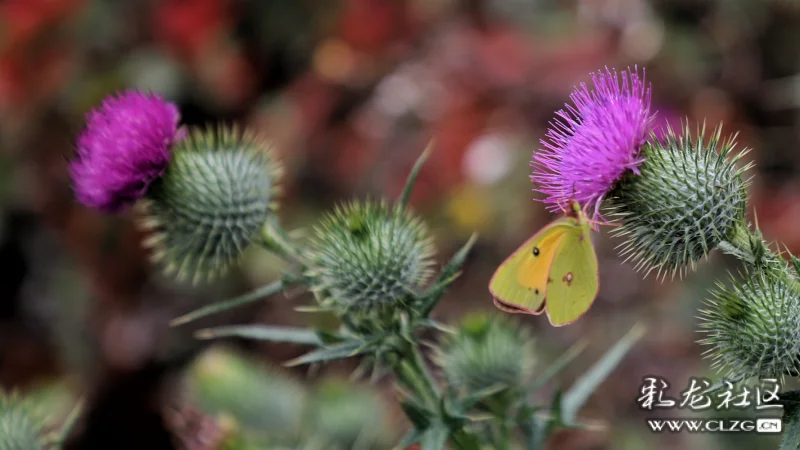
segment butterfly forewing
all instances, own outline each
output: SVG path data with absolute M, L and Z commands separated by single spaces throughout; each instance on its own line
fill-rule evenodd
M 547 293 L 550 268 L 563 239 L 574 226 L 575 219 L 566 217 L 551 223 L 527 241 L 508 258 L 498 269 L 492 278 L 489 288 L 495 300 L 495 304 L 504 311 L 515 313 L 541 314 Z

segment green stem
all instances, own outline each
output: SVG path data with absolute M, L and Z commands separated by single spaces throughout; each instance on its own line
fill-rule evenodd
M 509 416 L 509 412 L 511 408 L 511 402 L 513 398 L 513 394 L 508 391 L 504 391 L 484 399 L 484 403 L 494 417 L 498 427 L 492 427 L 496 436 L 494 440 L 496 447 L 500 450 L 510 450 L 511 422 Z
M 501 423 L 501 431 L 502 435 L 501 448 L 503 450 L 511 450 L 511 443 L 510 439 L 511 433 L 511 426 L 510 422 L 508 418 L 504 418 Z
M 730 237 L 725 241 L 720 242 L 718 246 L 725 253 L 730 254 L 751 265 L 755 264 L 760 257 L 753 252 L 753 243 L 760 238 L 751 231 L 744 221 L 741 221 L 736 224 L 734 231 Z
M 416 370 L 422 375 L 426 388 L 433 396 L 438 398 L 440 395 L 440 391 L 438 386 L 435 382 L 417 346 L 413 344 L 409 344 L 410 350 L 410 359 Z
M 743 221 L 736 225 L 733 235 L 727 241 L 723 241 L 717 246 L 724 252 L 733 255 L 758 271 L 769 269 L 772 274 L 782 276 L 783 280 L 791 285 L 800 293 L 800 281 L 793 275 L 793 271 L 784 259 L 769 249 L 758 231 L 752 231 Z
M 260 243 L 263 247 L 284 259 L 305 266 L 305 260 L 300 250 L 295 246 L 287 232 L 274 220 L 268 220 L 262 228 L 261 233 L 262 240 Z
M 398 350 L 397 359 L 393 364 L 393 370 L 399 384 L 413 392 L 430 410 L 437 410 L 442 399 L 440 390 L 429 370 L 421 354 L 417 345 L 404 339 Z M 465 429 L 450 429 L 450 440 L 455 450 L 478 450 L 477 444 L 478 438 Z
M 413 343 L 403 340 L 404 344 L 398 348 L 398 359 L 394 366 L 394 370 L 399 382 L 407 388 L 412 390 L 426 405 L 432 409 L 438 407 L 438 400 L 440 396 L 439 389 L 429 371 L 421 355 L 417 346 Z

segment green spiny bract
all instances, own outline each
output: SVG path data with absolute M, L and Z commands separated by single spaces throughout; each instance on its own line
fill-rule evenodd
M 489 317 L 479 314 L 465 317 L 456 333 L 445 342 L 437 356 L 437 363 L 443 370 L 449 384 L 463 392 L 472 392 L 498 385 L 504 386 L 510 389 L 521 388 L 531 377 L 535 362 L 533 342 L 527 332 L 512 321 L 497 316 Z
M 275 209 L 276 186 L 281 170 L 270 154 L 269 146 L 250 133 L 222 127 L 216 130 L 192 130 L 186 138 L 176 145 L 172 159 L 163 177 L 153 185 L 144 204 L 147 211 L 142 224 L 153 233 L 144 243 L 154 249 L 153 258 L 163 264 L 167 273 L 176 273 L 179 279 L 188 279 L 195 283 L 212 280 L 225 274 L 239 259 L 243 252 L 258 235 L 271 212 Z
M 335 207 L 333 212 L 326 215 L 314 229 L 313 240 L 307 255 L 309 263 L 307 275 L 311 281 L 312 289 L 321 305 L 334 311 L 349 322 L 356 322 L 369 317 L 373 319 L 412 307 L 414 296 L 430 276 L 434 249 L 425 224 L 403 207 L 390 205 L 384 201 L 355 201 Z
M 0 450 L 37 450 L 45 448 L 43 441 L 44 422 L 33 410 L 27 402 L 16 394 L 5 394 L 0 390 Z
M 764 378 L 781 378 L 787 374 L 797 374 L 800 368 L 800 294 L 796 288 L 796 281 L 786 272 L 772 271 L 752 271 L 745 280 L 734 280 L 729 287 L 720 284 L 706 303 L 707 309 L 701 311 L 700 331 L 707 335 L 700 343 L 711 347 L 705 353 L 713 359 L 713 366 L 734 375 L 757 376 Z
M 729 158 L 735 146 L 735 136 L 721 142 L 721 127 L 717 128 L 706 141 L 704 128 L 693 138 L 687 123 L 681 136 L 676 136 L 671 128 L 661 141 L 653 137 L 641 150 L 645 160 L 638 168 L 639 174 L 631 173 L 622 180 L 609 200 L 612 218 L 623 223 L 612 233 L 625 239 L 620 253 L 636 263 L 637 270 L 656 271 L 664 278 L 668 273 L 681 275 L 734 233 L 736 226 L 744 222 L 747 181 L 741 176 L 750 166 L 738 167 L 737 163 L 746 151 Z

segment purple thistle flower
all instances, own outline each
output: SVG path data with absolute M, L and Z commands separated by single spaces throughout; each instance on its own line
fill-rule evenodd
M 591 220 L 603 220 L 599 212 L 600 204 L 628 169 L 638 174 L 637 167 L 644 161 L 640 154 L 640 147 L 645 141 L 650 130 L 653 117 L 650 113 L 650 88 L 645 86 L 644 76 L 640 79 L 636 70 L 627 69 L 619 74 L 606 68 L 605 72 L 599 71 L 592 75 L 593 91 L 583 83 L 569 96 L 574 104 L 556 112 L 557 118 L 551 122 L 545 139 L 541 140 L 543 147 L 534 155 L 532 180 L 538 184 L 538 191 L 546 196 L 543 201 L 551 211 L 566 210 L 570 199 L 574 199 L 590 212 Z
M 136 91 L 128 91 L 115 96 L 106 97 L 101 106 L 90 111 L 86 117 L 86 127 L 77 140 L 77 157 L 69 164 L 69 172 L 72 179 L 77 200 L 84 205 L 109 213 L 117 213 L 123 211 L 145 195 L 151 183 L 162 175 L 171 159 L 170 148 L 182 136 L 178 129 L 180 115 L 177 107 L 154 94 L 146 94 Z

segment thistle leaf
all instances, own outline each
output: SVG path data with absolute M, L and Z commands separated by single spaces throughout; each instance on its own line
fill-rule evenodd
M 409 420 L 417 430 L 424 430 L 429 427 L 435 416 L 433 412 L 418 403 L 411 397 L 400 402 L 401 407 Z
M 585 350 L 587 343 L 586 341 L 580 341 L 571 347 L 544 370 L 535 380 L 531 387 L 532 392 L 539 389 L 552 379 L 556 375 L 562 371 L 565 367 Z
M 198 339 L 216 339 L 228 337 L 237 337 L 262 341 L 292 343 L 318 346 L 323 344 L 314 330 L 303 328 L 260 325 L 239 325 L 235 326 L 225 326 L 198 330 L 195 334 Z
M 501 392 L 507 389 L 507 386 L 503 384 L 495 384 L 495 385 L 470 393 L 460 400 L 461 410 L 466 411 L 472 408 L 477 404 L 485 399 Z
M 251 292 L 226 300 L 200 308 L 177 318 L 170 322 L 170 326 L 179 326 L 201 318 L 259 301 L 263 298 L 279 292 L 286 288 L 286 284 L 279 280 L 259 288 Z
M 402 208 L 406 208 L 407 206 L 417 178 L 422 167 L 431 153 L 434 142 L 430 141 L 421 155 L 420 155 L 412 168 L 400 197 L 397 202 Z
M 430 287 L 424 292 L 419 297 L 418 303 L 420 304 L 418 314 L 422 317 L 426 317 L 430 314 L 444 294 L 452 282 L 459 276 L 459 272 L 465 261 L 478 236 L 477 233 L 472 235 L 468 241 L 457 251 L 446 265 L 442 269 Z
M 421 450 L 444 450 L 450 433 L 450 431 L 446 425 L 440 422 L 434 422 L 433 425 L 425 430 L 420 440 Z
M 644 325 L 636 325 L 610 349 L 606 353 L 602 358 L 574 383 L 572 387 L 565 393 L 562 406 L 563 410 L 563 422 L 569 424 L 575 422 L 578 410 L 582 407 L 588 398 L 616 367 L 636 342 L 644 335 L 645 329 Z
M 306 364 L 329 361 L 333 360 L 344 359 L 355 356 L 365 351 L 367 347 L 363 341 L 347 341 L 340 344 L 319 348 L 299 357 L 284 363 L 285 366 L 290 367 Z

